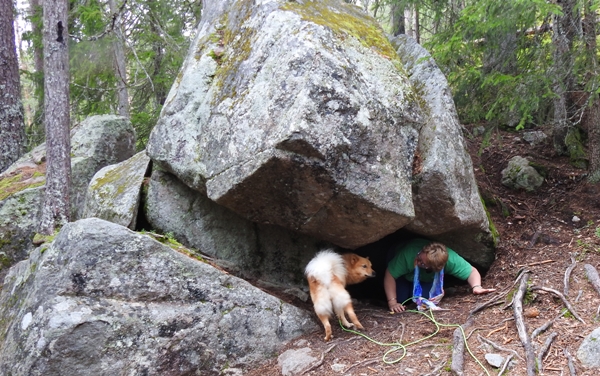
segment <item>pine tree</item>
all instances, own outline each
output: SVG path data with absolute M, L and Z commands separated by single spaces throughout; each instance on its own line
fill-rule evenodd
M 20 82 L 18 62 L 15 43 L 15 36 L 13 22 L 13 4 L 11 0 L 0 0 L 0 173 L 5 170 L 23 154 L 25 141 L 24 123 L 23 114 L 20 96 Z
M 71 183 L 70 136 L 69 91 L 68 18 L 68 0 L 45 0 L 43 7 L 44 28 L 43 32 L 44 52 L 44 102 L 46 137 L 46 175 L 45 196 L 39 230 L 41 234 L 50 235 L 57 229 L 69 221 L 70 213 L 70 197 L 69 192 Z

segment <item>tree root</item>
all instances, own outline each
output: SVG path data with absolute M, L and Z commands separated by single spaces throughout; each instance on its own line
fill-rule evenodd
M 442 361 L 429 373 L 422 376 L 432 376 L 439 375 L 442 368 L 446 365 L 446 361 Z
M 350 366 L 346 369 L 344 370 L 343 374 L 345 374 L 350 370 L 355 367 L 360 366 L 365 366 L 374 363 L 378 362 L 382 359 L 378 358 L 374 358 L 372 359 L 367 359 L 360 362 L 354 364 Z
M 570 354 L 567 348 L 564 348 L 563 352 L 564 354 L 567 358 L 568 362 L 568 366 L 570 373 L 571 376 L 576 376 L 576 372 L 574 364 L 573 358 Z
M 520 284 L 520 282 L 524 276 L 529 274 L 529 270 L 525 268 L 521 268 L 518 273 L 518 275 L 513 284 L 513 285 L 506 293 L 510 292 L 517 284 Z M 515 297 L 514 294 L 512 300 L 503 307 L 502 306 L 502 310 L 504 310 L 513 305 L 513 304 Z
M 501 376 L 507 368 L 511 361 L 513 357 L 513 354 L 512 354 L 508 356 L 505 362 L 502 367 L 499 371 L 497 376 Z
M 495 349 L 501 351 L 509 352 L 510 353 L 522 360 L 524 360 L 516 351 L 509 348 L 504 348 L 506 347 L 501 346 L 490 340 L 479 335 L 478 336 L 478 340 L 479 338 L 480 342 L 486 343 L 493 347 Z
M 456 328 L 453 334 L 453 348 L 451 366 L 451 370 L 452 374 L 456 376 L 460 376 L 464 375 L 464 351 L 466 338 L 464 336 L 464 331 L 472 325 L 472 318 L 468 318 L 466 323 L 461 326 L 463 328 Z
M 564 295 L 566 298 L 569 294 L 569 282 L 570 276 L 573 270 L 576 266 L 577 264 L 575 259 L 571 255 L 571 265 L 566 269 L 564 279 Z
M 316 364 L 302 372 L 303 375 L 319 367 L 323 364 L 325 354 L 329 352 L 338 345 L 336 344 L 335 344 L 331 346 L 322 353 L 321 356 L 320 360 Z
M 476 307 L 472 310 L 469 313 L 470 316 L 486 308 L 503 303 L 501 300 L 503 298 L 507 295 L 510 290 L 509 288 L 507 291 L 502 293 L 499 295 Z
M 534 350 L 524 322 L 522 304 L 527 288 L 527 283 L 529 279 L 529 273 L 525 272 L 521 278 L 519 287 L 514 296 L 513 301 L 513 313 L 518 334 L 525 351 L 525 358 L 528 376 L 535 376 L 536 371 Z
M 600 278 L 597 271 L 595 267 L 589 264 L 585 264 L 584 267 L 588 279 L 599 295 L 600 293 Z M 600 307 L 599 305 L 596 315 L 600 315 Z
M 541 372 L 539 373 L 543 372 L 543 358 L 548 351 L 553 341 L 558 335 L 558 333 L 554 332 L 553 333 L 549 335 L 544 344 L 539 351 L 537 359 L 538 369 Z
M 555 319 L 554 319 L 547 322 L 543 325 L 535 329 L 531 334 L 531 340 L 534 340 L 536 336 L 542 333 L 551 327 L 554 323 Z
M 565 315 L 567 311 L 564 311 L 561 313 L 553 319 L 549 321 L 543 325 L 534 330 L 531 335 L 531 339 L 534 340 L 537 336 L 545 331 L 551 327 L 557 319 Z
M 554 289 L 541 286 L 533 286 L 532 285 L 531 290 L 540 290 L 552 293 L 559 297 L 563 302 L 563 303 L 567 309 L 571 312 L 576 319 L 585 324 L 585 322 L 574 309 L 572 306 L 563 294 L 558 291 Z
M 597 271 L 595 267 L 589 264 L 585 264 L 584 267 L 588 279 L 599 295 L 600 293 L 600 278 Z

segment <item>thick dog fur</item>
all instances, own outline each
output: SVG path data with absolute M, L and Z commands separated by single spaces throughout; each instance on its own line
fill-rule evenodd
M 325 332 L 325 341 L 330 341 L 332 334 L 329 318 L 335 313 L 339 317 L 345 327 L 349 328 L 354 326 L 359 329 L 364 329 L 355 314 L 350 296 L 345 287 L 346 285 L 359 283 L 370 277 L 375 276 L 370 260 L 352 253 L 341 255 L 329 250 L 318 252 L 318 254 L 306 265 L 305 274 L 308 280 L 311 298 L 313 302 L 315 312 L 324 326 Z M 351 325 L 346 318 L 345 312 L 353 323 Z

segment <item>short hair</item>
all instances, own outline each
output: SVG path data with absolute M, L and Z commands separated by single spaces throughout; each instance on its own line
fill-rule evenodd
M 427 245 L 423 248 L 421 252 L 425 255 L 425 259 L 427 260 L 427 265 L 433 270 L 437 272 L 443 269 L 448 260 L 448 253 L 445 245 L 438 242 L 434 242 Z

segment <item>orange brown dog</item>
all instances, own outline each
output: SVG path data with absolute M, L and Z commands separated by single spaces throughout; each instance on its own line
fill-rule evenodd
M 313 302 L 314 309 L 325 329 L 325 341 L 330 341 L 332 334 L 329 318 L 335 313 L 339 317 L 345 327 L 349 328 L 354 326 L 359 329 L 364 329 L 355 314 L 350 296 L 345 287 L 346 285 L 359 283 L 370 277 L 376 276 L 369 259 L 352 253 L 341 255 L 329 250 L 325 250 L 318 253 L 306 266 L 305 273 L 308 280 L 311 298 Z M 346 312 L 352 323 L 348 322 L 345 316 Z

